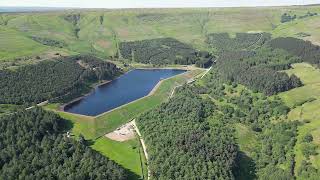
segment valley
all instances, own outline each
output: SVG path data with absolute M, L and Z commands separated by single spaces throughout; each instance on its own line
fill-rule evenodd
M 259 179 L 293 179 L 302 180 L 317 179 L 320 174 L 320 115 L 318 111 L 320 104 L 320 29 L 320 5 L 305 6 L 236 8 L 142 9 L 71 9 L 55 11 L 0 13 L 0 128 L 0 179 L 47 179 L 51 177 L 58 179 L 236 179 L 242 180 Z

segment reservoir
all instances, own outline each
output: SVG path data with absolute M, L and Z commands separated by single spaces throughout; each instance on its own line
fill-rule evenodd
M 85 115 L 91 116 L 95 116 L 123 105 L 148 95 L 157 84 L 160 80 L 168 78 L 185 72 L 185 70 L 169 69 L 136 69 L 129 72 L 110 82 L 103 85 L 97 87 L 89 94 L 80 100 L 72 103 L 66 106 L 64 110 L 68 112 Z

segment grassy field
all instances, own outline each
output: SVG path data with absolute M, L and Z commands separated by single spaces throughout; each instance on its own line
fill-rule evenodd
M 281 93 L 280 96 L 283 100 L 289 107 L 293 107 L 296 105 L 300 105 L 303 103 L 313 99 L 314 98 L 316 99 L 320 97 L 320 73 L 319 69 L 317 69 L 306 63 L 301 63 L 293 65 L 293 69 L 292 69 L 285 71 L 286 73 L 291 74 L 289 75 L 294 74 L 298 76 L 302 81 L 304 85 L 304 86 L 297 88 L 291 90 L 286 92 Z
M 312 143 L 318 145 L 317 151 L 319 155 L 313 156 L 312 155 L 309 161 L 318 169 L 320 168 L 320 135 L 319 131 L 320 123 L 320 70 L 315 68 L 308 64 L 304 63 L 294 64 L 293 69 L 285 71 L 289 74 L 294 74 L 298 76 L 303 82 L 304 86 L 299 88 L 293 89 L 289 91 L 278 94 L 284 101 L 288 106 L 292 108 L 288 115 L 288 120 L 300 120 L 304 124 L 298 127 L 298 133 L 297 142 L 295 148 L 296 171 L 300 167 L 302 160 L 307 160 L 304 156 L 302 152 L 303 138 L 307 133 L 311 133 L 313 135 L 314 139 Z M 300 106 L 293 106 L 298 103 Z
M 0 25 L 0 67 L 14 67 L 19 65 L 23 65 L 37 62 L 40 60 L 58 57 L 57 53 L 60 55 L 65 55 L 78 54 L 75 52 L 73 52 L 67 49 L 46 46 L 34 41 L 26 35 L 26 33 L 15 30 L 10 28 L 4 27 Z M 40 59 L 37 58 L 38 55 Z
M 100 137 L 102 138 L 97 139 L 91 147 L 102 154 L 106 156 L 117 163 L 121 165 L 130 171 L 137 175 L 139 175 L 139 177 L 132 175 L 131 179 L 136 179 L 143 176 L 142 175 L 145 171 L 146 173 L 146 166 L 140 143 L 138 139 L 135 139 L 123 142 L 114 141 L 109 139 L 105 137 Z
M 123 142 L 119 142 L 111 140 L 103 136 L 96 139 L 95 132 L 95 121 L 93 117 L 84 116 L 55 110 L 59 107 L 59 104 L 50 104 L 45 107 L 48 110 L 52 110 L 58 114 L 64 119 L 69 120 L 70 124 L 69 124 L 72 129 L 72 133 L 76 139 L 81 134 L 92 144 L 91 147 L 95 150 L 99 152 L 103 155 L 118 163 L 120 165 L 131 172 L 129 177 L 132 179 L 141 179 L 143 175 L 142 173 L 146 172 L 146 165 L 139 141 L 135 139 Z
M 250 156 L 250 153 L 253 152 L 254 146 L 256 146 L 258 142 L 257 139 L 256 135 L 252 129 L 251 128 L 239 123 L 235 124 L 237 142 L 239 145 L 240 150 L 245 153 L 249 156 Z
M 0 62 L 5 60 L 6 59 L 11 59 L 17 57 L 31 56 L 36 54 L 40 54 L 47 50 L 49 48 L 36 42 L 28 38 L 21 32 L 8 28 L 1 26 L 0 27 Z
M 154 38 L 169 37 L 173 37 L 183 42 L 191 44 L 196 48 L 201 49 L 209 49 L 204 41 L 207 34 L 215 32 L 228 32 L 232 34 L 239 32 L 259 32 L 263 31 L 272 33 L 274 37 L 281 36 L 297 36 L 297 33 L 302 32 L 310 34 L 306 39 L 314 41 L 315 43 L 320 42 L 319 22 L 320 16 L 310 17 L 286 23 L 280 23 L 280 18 L 282 14 L 286 12 L 291 14 L 302 15 L 306 14 L 308 11 L 320 13 L 319 6 L 294 6 L 290 7 L 279 7 L 239 8 L 209 8 L 187 9 L 141 9 L 119 10 L 71 10 L 63 12 L 34 13 L 16 14 L 0 14 L 0 32 L 1 36 L 0 49 L 0 59 L 9 59 L 14 57 L 29 56 L 40 54 L 47 49 L 52 48 L 35 42 L 29 37 L 34 36 L 62 41 L 68 45 L 64 48 L 70 51 L 84 53 L 94 53 L 103 57 L 108 57 L 115 54 L 117 49 L 116 44 L 120 41 L 128 41 Z M 66 20 L 69 14 L 80 14 L 80 20 L 75 23 L 71 21 Z M 80 29 L 77 37 L 75 33 L 76 28 Z M 102 16 L 103 21 L 100 20 Z
M 319 20 L 319 16 L 314 16 L 316 17 L 310 17 L 303 19 L 298 19 L 298 20 L 282 24 L 272 31 L 273 36 L 276 37 L 294 37 L 302 39 L 311 41 L 315 44 L 320 45 L 320 33 L 319 29 L 320 25 Z M 302 37 L 298 34 L 301 32 L 308 34 L 310 36 Z

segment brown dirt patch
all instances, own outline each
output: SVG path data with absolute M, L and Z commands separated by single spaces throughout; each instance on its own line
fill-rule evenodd
M 125 124 L 118 128 L 114 131 L 105 135 L 108 138 L 112 140 L 119 141 L 121 142 L 129 140 L 135 138 L 135 134 L 134 125 L 133 121 L 130 122 Z

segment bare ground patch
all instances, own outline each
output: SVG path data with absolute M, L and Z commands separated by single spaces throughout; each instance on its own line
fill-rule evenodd
M 119 141 L 121 142 L 129 140 L 135 138 L 135 135 L 134 122 L 132 121 L 125 124 L 118 128 L 114 131 L 105 135 L 108 138 L 112 140 Z

